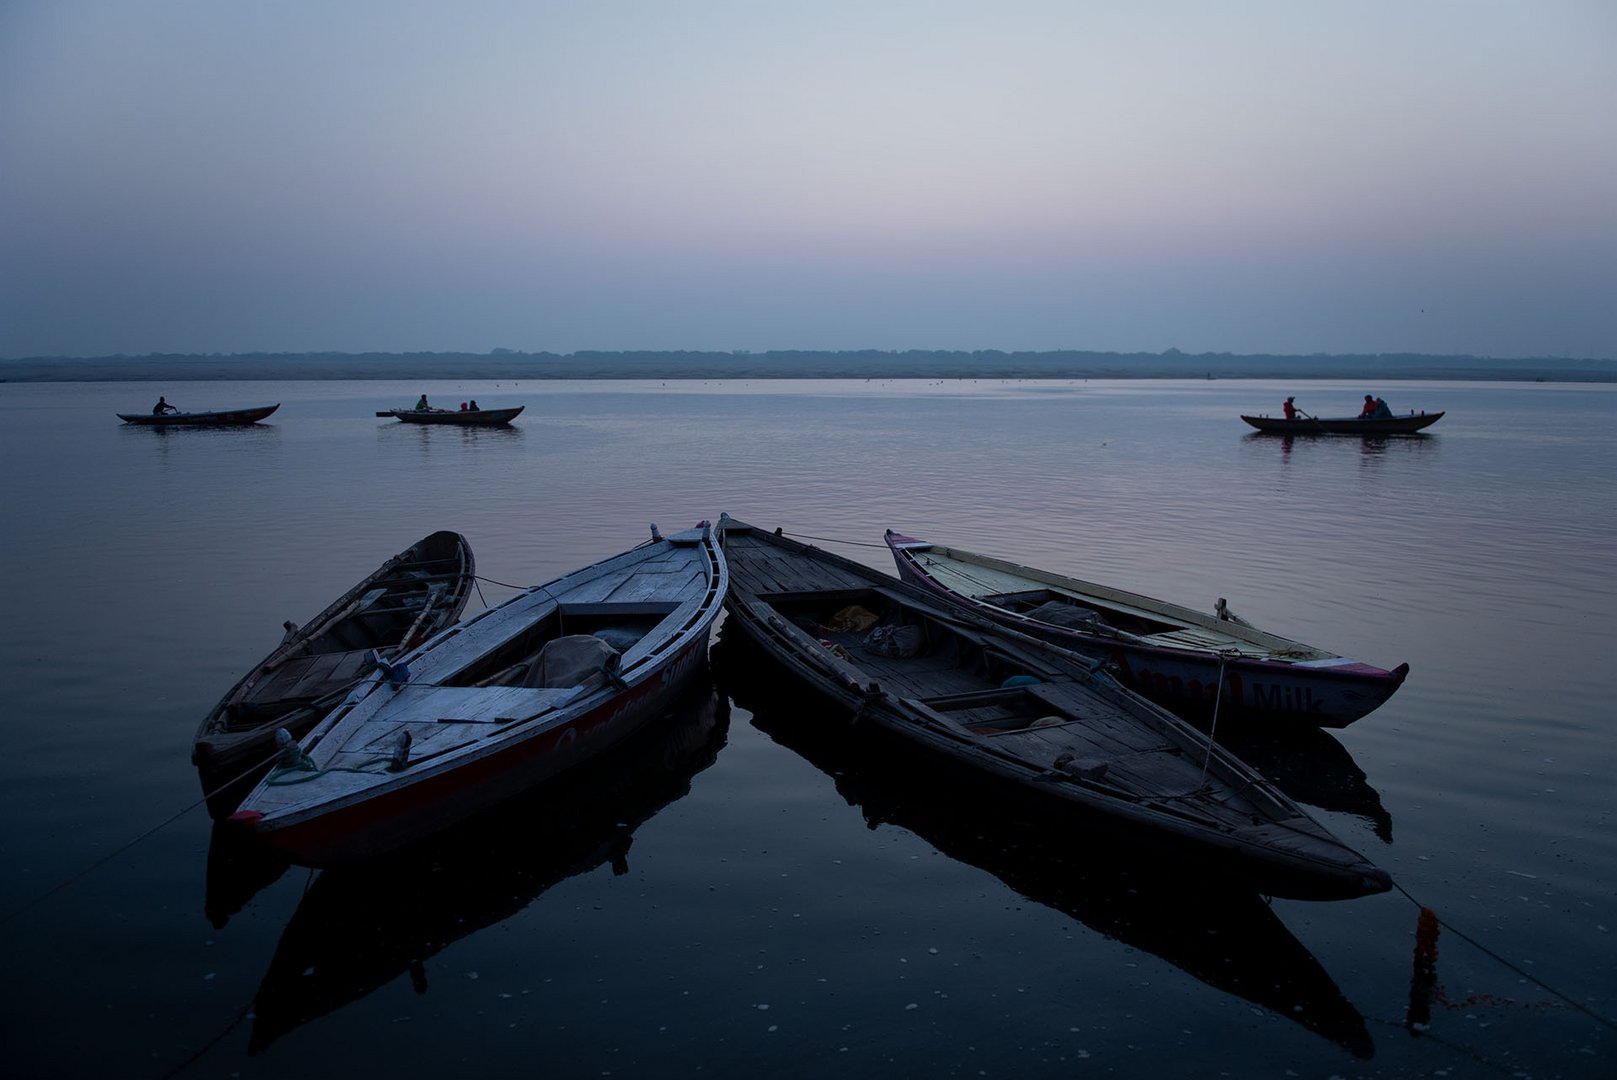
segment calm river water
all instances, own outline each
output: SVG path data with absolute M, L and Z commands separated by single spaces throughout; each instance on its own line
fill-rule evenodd
M 1464 383 L 1092 382 L 802 382 L 0 384 L 0 496 L 13 555 L 0 631 L 5 743 L 0 758 L 0 936 L 8 969 L 0 995 L 7 1075 L 82 1077 L 478 1076 L 633 1077 L 1453 1076 L 1610 1077 L 1617 1068 L 1617 743 L 1611 704 L 1617 614 L 1617 387 Z M 947 777 L 828 733 L 814 702 L 720 629 L 710 678 L 678 713 L 586 774 L 401 858 L 321 873 L 255 861 L 215 840 L 188 754 L 198 720 L 279 638 L 282 619 L 305 620 L 391 554 L 440 527 L 470 538 L 488 603 L 633 544 L 726 511 L 887 569 L 884 527 L 1212 609 L 1216 597 L 1261 626 L 1383 666 L 1412 665 L 1392 701 L 1342 732 L 1244 743 L 1240 749 L 1397 880 L 1399 891 L 1346 903 L 1273 902 L 1148 863 L 1097 835 L 1055 834 L 1004 816 Z M 1276 412 L 1286 393 L 1317 415 L 1350 413 L 1367 390 L 1401 410 L 1449 410 L 1427 438 L 1285 440 L 1246 433 L 1239 412 Z M 120 426 L 113 413 L 148 410 L 160 391 L 188 410 L 282 402 L 271 422 L 244 430 L 161 431 Z M 426 391 L 435 401 L 528 406 L 511 430 L 423 429 L 373 417 Z M 1409 1027 L 1418 904 L 1443 920 L 1428 1025 Z

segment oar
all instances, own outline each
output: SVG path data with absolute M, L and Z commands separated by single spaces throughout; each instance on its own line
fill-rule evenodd
M 1312 422 L 1323 431 L 1323 425 L 1319 422 L 1318 418 L 1311 415 L 1300 409 L 1296 409 L 1297 413 L 1304 418 Z

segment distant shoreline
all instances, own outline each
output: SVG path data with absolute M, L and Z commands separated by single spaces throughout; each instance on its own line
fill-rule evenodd
M 154 354 L 139 356 L 0 358 L 0 382 L 400 380 L 405 379 L 729 380 L 752 379 L 1265 379 L 1527 381 L 1596 383 L 1617 382 L 1617 359 L 1493 358 L 1412 354 L 1342 355 L 1260 355 L 1062 351 L 1029 352 L 909 350 L 722 352 L 589 351 L 563 354 L 495 350 L 488 353 L 344 353 Z

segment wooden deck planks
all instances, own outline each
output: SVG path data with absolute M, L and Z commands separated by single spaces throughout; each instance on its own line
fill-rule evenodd
M 311 699 L 322 696 L 335 686 L 344 685 L 361 676 L 369 665 L 368 649 L 295 658 L 280 666 L 271 678 L 261 683 L 243 698 L 247 701 L 260 701 Z

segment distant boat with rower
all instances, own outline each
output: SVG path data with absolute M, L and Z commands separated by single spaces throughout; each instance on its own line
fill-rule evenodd
M 1287 398 L 1283 406 L 1284 416 L 1242 415 L 1242 420 L 1262 433 L 1296 435 L 1325 434 L 1374 435 L 1410 434 L 1418 432 L 1442 419 L 1444 412 L 1411 411 L 1405 414 L 1395 414 L 1379 399 L 1367 394 L 1361 414 L 1353 417 L 1316 417 L 1296 407 L 1293 398 Z
M 490 427 L 507 425 L 524 410 L 525 406 L 485 409 L 478 407 L 475 401 L 464 403 L 457 409 L 442 409 L 428 406 L 424 395 L 415 407 L 376 411 L 376 417 L 393 417 L 405 423 L 462 426 Z
M 278 409 L 279 403 L 273 405 L 237 409 L 189 412 L 169 411 L 129 414 L 115 414 L 125 423 L 137 426 L 183 427 L 208 427 L 245 426 L 264 420 Z

